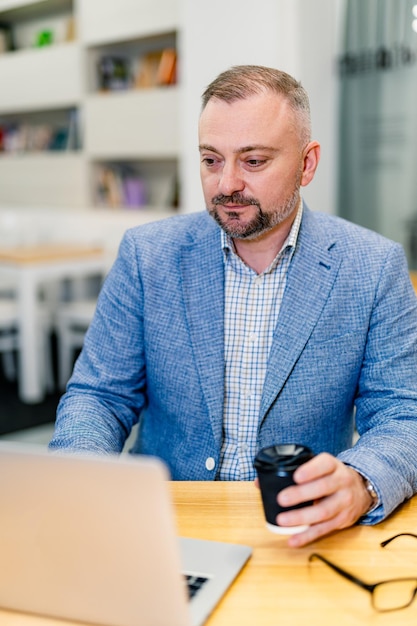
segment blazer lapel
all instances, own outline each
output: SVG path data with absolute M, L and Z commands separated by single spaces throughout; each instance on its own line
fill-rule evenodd
M 222 252 L 218 227 L 212 222 L 214 226 L 209 235 L 199 239 L 193 244 L 183 249 L 180 265 L 180 269 L 182 276 L 182 288 L 191 342 L 199 375 L 200 382 L 207 405 L 214 436 L 219 445 L 222 438 L 222 429 L 224 386 L 224 322 L 223 318 L 224 304 L 224 272 Z
M 260 414 L 262 420 L 285 383 L 293 367 L 309 338 L 333 287 L 340 266 L 341 258 L 332 251 L 335 242 L 333 237 L 319 234 L 320 226 L 314 223 L 314 215 L 305 207 L 296 250 L 289 269 L 287 283 L 271 350 L 265 379 Z

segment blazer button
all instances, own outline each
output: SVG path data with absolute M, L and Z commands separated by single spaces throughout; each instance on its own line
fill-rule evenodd
M 206 459 L 205 466 L 208 471 L 212 471 L 215 467 L 215 462 L 214 458 L 210 457 L 209 457 Z

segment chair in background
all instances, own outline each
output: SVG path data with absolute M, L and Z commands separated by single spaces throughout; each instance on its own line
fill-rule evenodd
M 15 318 L 13 312 L 6 310 L 11 308 L 8 301 L 0 301 L 0 349 L 4 374 L 8 380 L 14 380 L 16 377 L 15 353 L 18 349 L 17 333 L 15 326 Z M 7 303 L 7 307 L 3 306 Z
M 93 298 L 63 302 L 59 307 L 56 313 L 56 327 L 57 343 L 58 365 L 58 380 L 60 389 L 65 389 L 67 383 L 71 375 L 74 362 L 75 351 L 81 349 L 84 341 L 84 336 L 93 317 L 96 308 L 97 298 Z
M 0 350 L 2 361 L 3 369 L 7 379 L 12 381 L 16 376 L 16 369 L 14 361 L 14 351 L 16 350 L 15 325 L 16 324 L 14 304 L 15 302 L 15 291 L 12 282 L 5 277 L 0 273 Z
M 16 380 L 18 375 L 15 356 L 19 354 L 21 339 L 18 326 L 17 303 L 16 298 L 12 297 L 0 297 L 0 350 L 2 359 L 2 363 L 5 375 L 8 380 Z M 38 323 L 39 323 L 39 349 L 42 356 L 41 363 L 41 369 L 42 381 L 45 389 L 50 392 L 54 390 L 54 380 L 50 340 L 50 330 L 51 326 L 49 312 L 45 309 L 40 312 Z

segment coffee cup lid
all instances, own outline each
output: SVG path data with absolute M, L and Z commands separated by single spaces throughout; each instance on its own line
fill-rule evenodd
M 278 444 L 261 449 L 257 454 L 254 463 L 255 469 L 274 469 L 278 467 L 288 469 L 295 469 L 296 467 L 312 458 L 313 454 L 311 450 L 307 447 L 299 444 Z

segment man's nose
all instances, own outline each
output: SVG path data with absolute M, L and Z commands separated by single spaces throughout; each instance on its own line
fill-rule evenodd
M 236 192 L 240 192 L 245 188 L 245 183 L 240 168 L 235 164 L 224 164 L 221 173 L 219 181 L 219 192 L 224 195 L 228 195 L 229 196 Z

